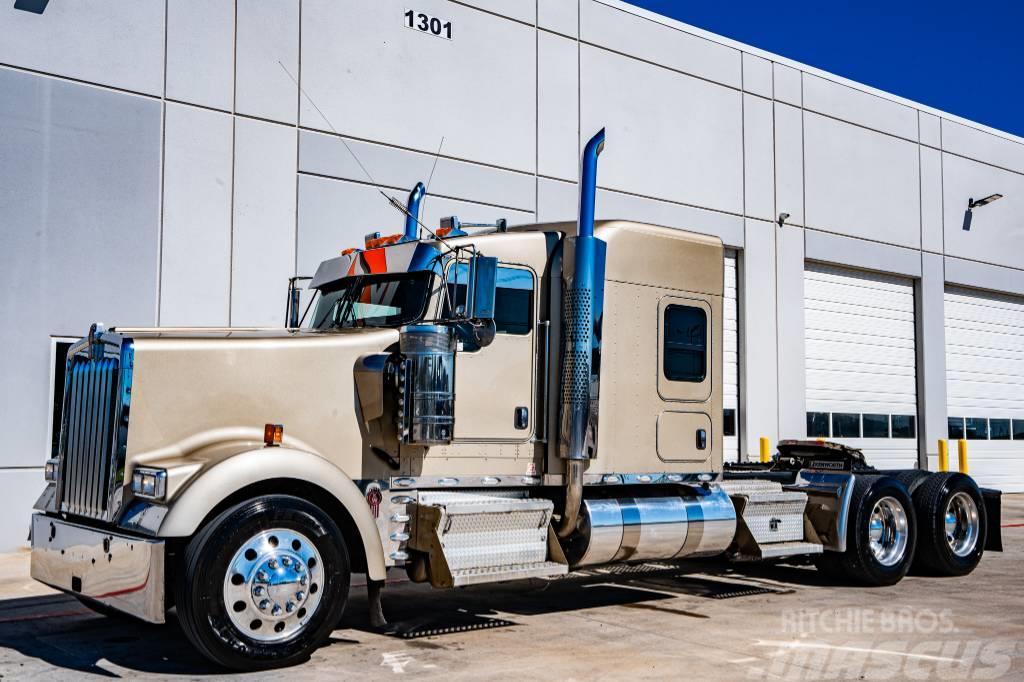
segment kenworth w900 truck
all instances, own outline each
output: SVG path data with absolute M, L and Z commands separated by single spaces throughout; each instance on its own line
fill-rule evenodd
M 594 221 L 597 160 L 604 141 L 603 131 L 589 141 L 582 159 L 579 221 L 467 231 L 453 218 L 435 232 L 417 221 L 422 186 L 410 196 L 403 234 L 368 237 L 365 245 L 323 262 L 312 279 L 311 318 L 300 328 L 295 296 L 283 329 L 93 329 L 68 351 L 59 453 L 46 467 L 47 486 L 32 520 L 32 576 L 101 610 L 116 610 L 158 624 L 173 607 L 186 635 L 205 656 L 227 667 L 253 670 L 296 663 L 326 639 L 345 609 L 352 571 L 368 576 L 371 623 L 386 626 L 380 596 L 388 569 L 402 566 L 411 579 L 442 588 L 563 575 L 577 568 L 613 563 L 718 556 L 736 560 L 810 560 L 839 579 L 870 585 L 893 585 L 914 565 L 936 575 L 962 575 L 974 569 L 986 548 L 999 549 L 999 496 L 960 474 L 874 470 L 856 449 L 814 441 L 782 441 L 772 463 L 724 466 L 722 390 L 723 253 L 719 239 L 627 221 Z

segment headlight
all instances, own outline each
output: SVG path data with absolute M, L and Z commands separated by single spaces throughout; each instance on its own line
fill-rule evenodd
M 163 499 L 166 494 L 166 470 L 153 468 L 141 467 L 136 467 L 133 472 L 131 488 L 134 495 L 145 498 L 157 500 Z
M 58 477 L 60 460 L 57 458 L 51 458 L 46 461 L 44 471 L 44 477 L 47 482 L 56 482 Z

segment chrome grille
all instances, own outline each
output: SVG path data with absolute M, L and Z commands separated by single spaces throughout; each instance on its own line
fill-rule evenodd
M 124 448 L 127 434 L 127 420 L 131 381 L 132 351 L 131 342 L 109 333 L 93 344 L 83 341 L 72 347 L 68 355 L 61 426 L 59 495 L 60 509 L 71 514 L 106 520 L 111 517 L 111 494 L 123 481 Z

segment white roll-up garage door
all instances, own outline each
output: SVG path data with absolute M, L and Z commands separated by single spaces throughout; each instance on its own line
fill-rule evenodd
M 805 333 L 807 437 L 825 438 L 861 448 L 870 463 L 881 468 L 914 468 L 917 464 L 917 417 L 915 332 L 913 283 L 908 279 L 826 265 L 808 264 L 805 270 Z
M 950 439 L 967 438 L 969 472 L 980 484 L 1010 492 L 1024 492 L 1024 299 L 949 287 L 945 294 L 945 314 L 948 430 Z M 956 468 L 956 444 L 951 442 L 951 467 Z
M 723 337 L 723 399 L 724 421 L 724 461 L 738 461 L 739 451 L 739 408 L 738 404 L 739 386 L 738 360 L 739 356 L 738 341 L 737 257 L 736 252 L 726 249 L 724 257 Z

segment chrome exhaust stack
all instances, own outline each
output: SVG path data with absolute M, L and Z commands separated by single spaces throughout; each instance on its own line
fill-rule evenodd
M 566 538 L 576 531 L 583 494 L 584 462 L 596 455 L 600 359 L 600 324 L 603 307 L 603 286 L 605 266 L 606 243 L 594 236 L 597 160 L 604 146 L 605 132 L 603 128 L 588 141 L 583 154 L 581 166 L 580 199 L 577 236 L 565 238 L 566 257 L 563 272 L 563 338 L 559 440 L 559 454 L 566 462 L 566 504 L 557 531 L 558 538 Z M 568 250 L 572 251 L 573 258 L 568 258 Z

